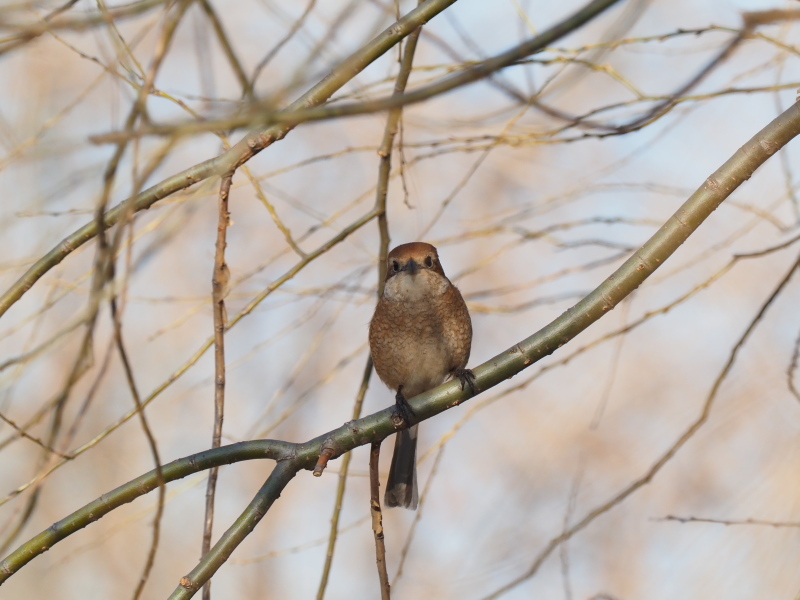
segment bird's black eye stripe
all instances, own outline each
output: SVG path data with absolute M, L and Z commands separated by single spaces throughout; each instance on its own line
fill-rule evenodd
M 433 266 L 433 260 L 431 256 L 430 255 L 426 257 L 424 262 L 425 266 L 429 268 Z
M 392 268 L 392 269 L 394 272 L 398 272 L 399 270 L 399 264 L 397 260 L 393 260 L 391 264 Z

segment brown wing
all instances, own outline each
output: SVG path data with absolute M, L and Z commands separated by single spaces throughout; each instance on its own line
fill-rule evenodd
M 446 333 L 451 360 L 450 370 L 461 369 L 466 367 L 471 352 L 472 330 L 471 319 L 466 305 L 460 292 L 455 286 L 451 286 L 443 296 L 442 313 L 443 329 Z

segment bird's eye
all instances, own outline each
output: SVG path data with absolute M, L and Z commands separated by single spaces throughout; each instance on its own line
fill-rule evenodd
M 392 262 L 392 268 L 393 272 L 398 272 L 399 270 L 399 265 L 398 261 L 394 260 Z
M 431 268 L 433 265 L 433 260 L 431 256 L 427 256 L 425 259 L 424 263 L 427 268 Z

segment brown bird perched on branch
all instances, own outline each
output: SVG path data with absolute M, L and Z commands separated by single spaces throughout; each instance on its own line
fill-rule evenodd
M 451 377 L 457 377 L 474 392 L 474 375 L 466 367 L 471 348 L 472 330 L 470 315 L 461 294 L 445 275 L 435 247 L 426 243 L 414 242 L 397 246 L 388 254 L 385 287 L 370 324 L 369 339 L 371 354 L 377 374 L 388 387 L 396 391 L 397 410 L 408 426 L 413 422 L 414 414 L 406 400 L 439 385 Z M 397 506 L 416 509 L 418 501 L 416 470 L 416 453 L 418 425 L 414 425 L 397 433 L 384 504 L 390 507 Z

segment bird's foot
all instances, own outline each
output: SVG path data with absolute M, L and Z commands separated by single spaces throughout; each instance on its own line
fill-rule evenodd
M 395 396 L 397 411 L 402 418 L 406 425 L 410 426 L 412 424 L 412 420 L 415 414 L 402 392 L 402 386 L 400 386 Z
M 454 376 L 460 380 L 461 384 L 461 390 L 463 391 L 467 385 L 474 396 L 477 390 L 476 383 L 476 377 L 470 369 L 464 368 L 460 368 L 454 370 Z

